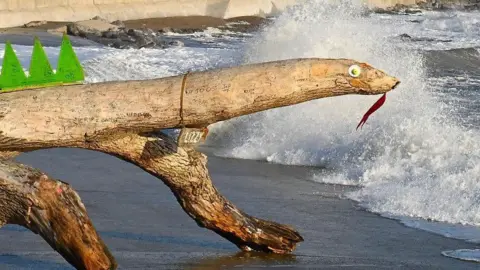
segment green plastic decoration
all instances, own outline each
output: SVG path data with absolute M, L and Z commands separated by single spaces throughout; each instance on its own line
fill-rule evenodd
M 10 42 L 7 42 L 5 48 L 4 58 L 3 60 L 0 83 L 0 87 L 2 90 L 5 89 L 14 88 L 18 86 L 26 85 L 27 81 L 27 78 Z
M 10 42 L 6 43 L 2 66 L 2 70 L 0 76 L 0 93 L 21 90 L 73 84 L 81 84 L 84 80 L 84 71 L 74 51 L 68 35 L 64 34 L 62 40 L 56 73 L 54 73 L 47 56 L 43 48 L 39 39 L 35 37 L 29 72 L 29 77 L 26 76 Z
M 55 77 L 55 73 L 53 71 L 46 54 L 38 38 L 35 38 L 32 56 L 31 58 L 31 62 L 28 81 L 29 85 L 40 85 L 49 83 L 53 81 L 56 81 Z
M 65 33 L 62 41 L 59 58 L 58 60 L 57 73 L 56 75 L 58 80 L 62 81 L 64 83 L 73 83 L 84 80 L 84 73 L 81 65 L 74 51 L 71 43 L 66 34 Z

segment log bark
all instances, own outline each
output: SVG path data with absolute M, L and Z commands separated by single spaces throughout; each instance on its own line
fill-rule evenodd
M 221 195 L 214 186 L 210 177 L 207 166 L 207 157 L 191 147 L 180 147 L 170 138 L 160 132 L 152 132 L 141 134 L 129 133 L 117 138 L 113 137 L 106 140 L 85 143 L 77 147 L 106 153 L 136 165 L 164 182 L 170 189 L 185 212 L 196 221 L 199 226 L 212 230 L 233 243 L 243 251 L 258 251 L 282 254 L 292 252 L 298 243 L 304 240 L 297 231 L 290 226 L 257 218 L 246 214 Z
M 207 160 L 206 156 L 191 148 L 180 148 L 170 139 L 161 133 L 137 134 L 130 133 L 126 136 L 115 140 L 108 140 L 86 144 L 85 148 L 111 154 L 136 165 L 163 181 L 171 190 L 186 213 L 196 221 L 199 226 L 212 230 L 232 242 L 244 251 L 259 251 L 275 253 L 287 253 L 293 251 L 297 243 L 304 240 L 299 233 L 289 226 L 253 217 L 240 210 L 219 193 L 212 183 L 206 164 Z
M 33 168 L 10 161 L 0 161 L 0 227 L 5 224 L 16 224 L 27 228 L 33 232 L 40 235 L 52 248 L 58 252 L 72 265 L 78 269 L 115 269 L 117 265 L 114 258 L 98 235 L 78 195 L 68 184 L 51 178 L 45 174 Z
M 215 122 L 268 109 L 295 104 L 314 99 L 350 94 L 376 94 L 388 92 L 398 84 L 398 80 L 368 65 L 351 60 L 317 59 L 296 59 L 208 71 L 167 78 L 143 81 L 113 82 L 29 90 L 0 94 L 0 158 L 7 159 L 19 153 L 39 149 L 59 147 L 76 147 L 99 151 L 113 155 L 136 165 L 160 179 L 170 188 L 182 207 L 200 226 L 213 230 L 242 249 L 278 253 L 290 253 L 303 238 L 291 227 L 249 216 L 236 207 L 219 193 L 212 184 L 206 165 L 206 156 L 192 149 L 180 147 L 154 130 L 167 128 L 190 127 L 203 127 Z M 41 200 L 48 201 L 39 213 L 44 215 L 35 222 L 24 225 L 39 233 L 73 265 L 79 269 L 104 269 L 116 267 L 114 261 L 94 230 L 79 199 L 71 189 L 61 189 L 66 199 L 56 197 L 53 183 L 33 194 Z M 28 211 L 26 216 L 24 208 L 29 204 L 21 204 L 20 211 L 4 210 L 4 222 L 22 222 L 22 217 L 31 215 Z M 64 232 L 65 236 L 58 240 L 48 233 L 59 228 L 48 225 L 48 220 L 72 227 L 75 234 Z M 5 205 L 14 198 L 27 198 L 26 192 L 19 187 L 0 197 L 0 203 Z M 363 68 L 360 76 L 350 77 L 347 69 L 355 64 Z M 5 174 L 8 180 L 10 169 L 0 167 L 0 175 Z M 77 212 L 65 211 L 69 207 L 80 208 Z M 87 245 L 94 254 L 83 253 Z M 19 183 L 28 183 L 20 178 Z
M 0 150 L 23 151 L 27 148 L 37 149 L 51 146 L 64 145 L 75 146 L 89 140 L 96 140 L 113 135 L 118 136 L 124 131 L 149 132 L 159 129 L 181 127 L 198 127 L 239 116 L 273 108 L 295 104 L 314 99 L 349 94 L 377 94 L 390 91 L 399 81 L 366 64 L 358 63 L 352 60 L 316 59 L 296 59 L 213 70 L 166 78 L 142 81 L 111 82 L 27 90 L 0 94 Z M 351 77 L 348 73 L 349 65 L 358 64 L 363 68 L 360 77 Z

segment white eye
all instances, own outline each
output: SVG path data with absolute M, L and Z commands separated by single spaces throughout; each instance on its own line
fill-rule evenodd
M 348 71 L 349 75 L 353 77 L 357 77 L 360 76 L 361 72 L 361 68 L 357 65 L 354 65 L 350 66 L 350 67 Z

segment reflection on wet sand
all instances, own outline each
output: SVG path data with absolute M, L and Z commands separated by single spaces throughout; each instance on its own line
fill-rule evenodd
M 231 255 L 213 257 L 209 257 L 193 262 L 187 263 L 184 269 L 200 270 L 201 269 L 223 269 L 237 267 L 265 266 L 266 265 L 279 265 L 286 266 L 291 265 L 293 266 L 296 262 L 296 256 L 291 254 L 269 254 L 254 252 L 241 252 Z

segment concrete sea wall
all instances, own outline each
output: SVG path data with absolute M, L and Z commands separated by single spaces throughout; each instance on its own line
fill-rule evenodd
M 89 19 L 98 15 L 109 20 L 118 20 L 137 19 L 157 17 L 178 16 L 201 15 L 225 18 L 253 15 L 271 14 L 282 10 L 287 6 L 293 4 L 299 0 L 0 0 L 0 27 L 18 26 L 30 21 L 38 20 L 61 21 L 75 21 Z
M 288 6 L 305 0 L 0 0 L 0 27 L 9 27 L 22 25 L 27 22 L 39 20 L 56 21 L 71 21 L 86 20 L 98 15 L 109 20 L 122 20 L 158 17 L 200 15 L 227 18 L 240 16 L 269 15 L 280 12 Z M 366 0 L 369 4 L 381 7 L 393 5 L 397 3 L 412 4 L 419 0 Z

